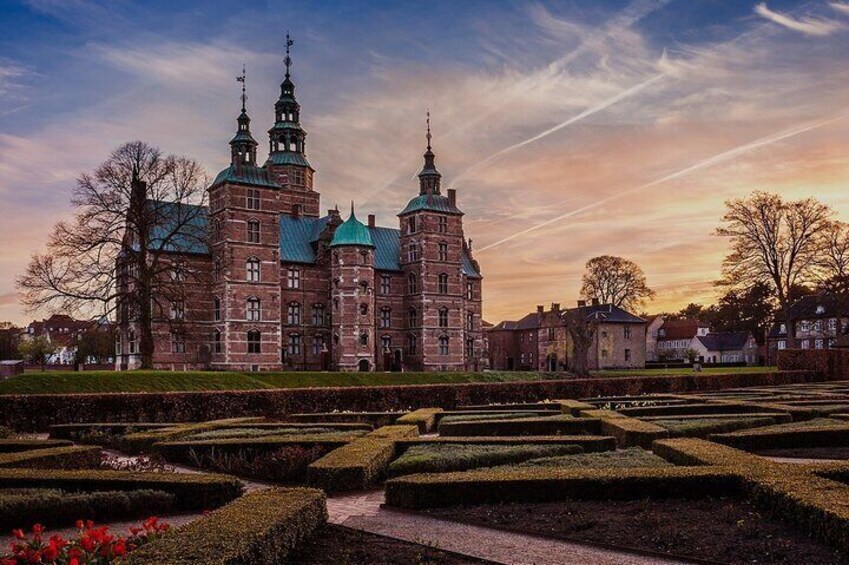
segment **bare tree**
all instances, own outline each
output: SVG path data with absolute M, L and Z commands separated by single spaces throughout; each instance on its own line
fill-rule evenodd
M 24 274 L 17 279 L 24 303 L 31 310 L 48 309 L 76 315 L 109 316 L 117 312 L 119 324 L 138 328 L 141 363 L 142 368 L 151 368 L 154 345 L 152 330 L 154 307 L 158 302 L 178 303 L 183 295 L 187 276 L 197 277 L 202 273 L 183 271 L 174 277 L 176 259 L 182 254 L 204 248 L 208 240 L 205 203 L 207 176 L 197 162 L 188 158 L 162 154 L 159 149 L 138 140 L 119 147 L 94 172 L 82 174 L 77 181 L 71 201 L 76 210 L 73 221 L 57 223 L 48 242 L 46 253 L 34 254 Z
M 602 303 L 609 303 L 627 310 L 638 308 L 656 295 L 647 285 L 645 274 L 637 264 L 621 257 L 605 255 L 590 259 L 585 266 L 586 270 L 582 280 L 581 295 L 589 300 L 596 299 Z
M 588 365 L 588 357 L 594 338 L 598 324 L 598 319 L 594 316 L 590 315 L 586 308 L 578 308 L 564 311 L 561 316 L 572 342 L 571 360 L 571 371 L 581 378 L 590 376 Z
M 818 261 L 822 260 L 827 234 L 832 224 L 833 209 L 812 198 L 795 201 L 784 201 L 780 195 L 757 191 L 747 198 L 726 201 L 726 212 L 722 219 L 723 225 L 715 230 L 716 235 L 730 238 L 731 253 L 724 258 L 722 269 L 723 279 L 717 284 L 733 288 L 750 288 L 759 282 L 767 282 L 771 287 L 784 318 L 790 328 L 789 309 L 792 290 L 814 280 Z

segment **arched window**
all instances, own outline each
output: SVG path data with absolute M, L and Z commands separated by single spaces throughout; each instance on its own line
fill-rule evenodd
M 221 317 L 221 303 L 220 298 L 216 296 L 213 299 L 213 315 L 214 321 L 220 321 Z
M 254 329 L 247 332 L 247 337 L 248 353 L 256 354 L 261 353 L 261 334 L 259 331 Z
M 213 353 L 222 353 L 222 336 L 220 330 L 216 329 L 213 332 Z
M 289 325 L 300 325 L 301 321 L 301 304 L 293 302 L 288 305 L 288 310 L 287 321 Z
M 135 332 L 131 330 L 128 334 L 128 354 L 135 354 L 137 345 L 136 340 L 136 336 Z
M 368 281 L 364 280 L 363 280 L 359 282 L 360 292 L 365 293 L 369 292 L 368 291 Z
M 391 325 L 391 309 L 387 307 L 381 310 L 380 325 L 381 328 L 389 328 Z
M 438 338 L 439 355 L 444 356 L 449 354 L 449 336 L 443 335 Z
M 314 304 L 312 307 L 312 324 L 316 326 L 324 325 L 325 312 L 325 308 L 324 304 Z
M 418 313 L 416 308 L 411 308 L 408 312 L 408 327 L 413 328 L 417 326 L 418 320 Z
M 368 313 L 369 308 L 367 303 L 361 303 L 359 308 L 361 316 L 362 315 L 367 315 Z
M 438 245 L 439 261 L 448 261 L 448 244 L 445 242 L 440 242 Z
M 440 273 L 438 277 L 438 293 L 443 295 L 448 294 L 448 274 L 444 273 Z
M 260 225 L 259 221 L 255 220 L 249 220 L 247 223 L 247 241 L 250 243 L 260 243 Z
M 261 321 L 261 303 L 259 298 L 255 297 L 249 297 L 246 302 L 246 317 L 248 321 Z
M 407 341 L 408 349 L 408 355 L 417 355 L 417 348 L 418 340 L 416 335 L 410 334 Z
M 260 282 L 260 261 L 256 258 L 249 258 L 246 262 L 246 280 L 249 282 Z
M 410 273 L 408 277 L 408 290 L 409 294 L 416 294 L 418 291 L 418 276 L 414 273 Z
M 369 337 L 368 333 L 362 333 L 360 336 L 360 345 L 363 346 L 368 346 L 369 342 Z
M 439 327 L 446 328 L 448 327 L 448 309 L 445 307 L 441 307 L 438 312 L 438 323 Z

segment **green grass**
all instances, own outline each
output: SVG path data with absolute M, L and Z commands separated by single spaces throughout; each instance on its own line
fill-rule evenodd
M 486 372 L 427 373 L 421 372 L 393 373 L 278 372 L 259 373 L 243 372 L 187 371 L 183 372 L 159 371 L 134 371 L 128 372 L 106 371 L 67 372 L 59 371 L 18 375 L 0 383 L 0 394 L 58 394 L 120 392 L 159 392 L 213 390 L 245 390 L 289 388 L 375 386 L 386 385 L 534 381 L 560 379 L 564 375 L 532 372 Z
M 610 376 L 654 376 L 659 375 L 663 376 L 684 375 L 695 374 L 691 368 L 671 368 L 667 369 L 659 368 L 652 368 L 650 369 L 601 370 L 592 372 L 593 376 L 601 377 Z M 754 366 L 752 367 L 719 367 L 703 368 L 701 372 L 705 374 L 759 373 L 775 372 L 777 368 L 773 366 Z
M 467 444 L 430 444 L 428 445 L 414 445 L 389 465 L 388 472 L 389 476 L 397 476 L 405 474 L 462 471 L 487 466 L 509 463 L 515 463 L 531 459 L 579 452 L 580 448 L 574 445 L 517 445 L 491 446 Z
M 572 468 L 621 468 L 644 467 L 670 467 L 674 465 L 651 452 L 638 447 L 631 447 L 623 450 L 587 453 L 532 459 L 513 465 L 492 467 L 496 470 L 504 470 L 533 467 Z

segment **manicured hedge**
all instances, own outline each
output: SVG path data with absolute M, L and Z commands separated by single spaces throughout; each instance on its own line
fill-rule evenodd
M 84 492 L 152 490 L 163 491 L 175 496 L 175 509 L 191 511 L 198 511 L 217 507 L 230 501 L 241 495 L 243 484 L 233 476 L 210 474 L 153 473 L 100 470 L 69 470 L 2 468 L 0 472 L 0 489 L 9 489 L 34 488 Z
M 636 446 L 649 449 L 654 440 L 670 436 L 668 430 L 654 424 L 625 416 L 620 413 L 608 410 L 587 410 L 579 412 L 583 416 L 598 418 L 600 422 L 600 432 L 615 438 L 618 447 L 623 448 Z
M 93 520 L 100 523 L 121 519 L 140 518 L 167 513 L 173 510 L 175 496 L 162 491 L 152 490 L 94 492 L 87 493 L 65 492 L 59 490 L 29 489 L 18 491 L 0 491 L 0 528 L 25 528 L 37 523 L 48 526 L 67 527 L 78 519 Z
M 772 411 L 752 403 L 721 401 L 712 401 L 708 403 L 695 403 L 644 407 L 622 408 L 617 411 L 622 414 L 631 417 L 654 416 L 667 416 L 713 414 L 721 413 L 730 414 L 743 414 L 757 411 L 762 412 Z M 777 409 L 773 411 L 784 411 Z
M 162 442 L 154 444 L 151 451 L 163 456 L 167 460 L 173 462 L 190 463 L 189 451 L 193 450 L 197 453 L 204 454 L 209 452 L 213 449 L 220 453 L 234 453 L 246 449 L 250 449 L 257 452 L 273 451 L 283 447 L 300 446 L 309 448 L 315 446 L 320 446 L 332 450 L 347 444 L 362 435 L 358 433 L 341 433 L 339 434 L 317 434 L 268 436 L 256 438 L 229 438 L 198 440 L 186 440 Z
M 45 469 L 91 469 L 101 467 L 101 448 L 94 446 L 71 446 L 69 447 L 60 447 L 4 454 L 0 455 L 0 468 Z
M 794 425 L 789 424 L 744 430 L 728 433 L 710 434 L 709 439 L 735 448 L 753 451 L 772 449 L 782 449 L 804 447 L 842 447 L 849 446 L 849 422 L 845 425 L 801 426 L 796 429 L 783 427 Z
M 51 424 L 81 422 L 195 422 L 234 416 L 262 416 L 279 420 L 287 414 L 341 410 L 367 411 L 408 410 L 436 406 L 445 408 L 481 404 L 542 401 L 546 399 L 704 391 L 735 387 L 776 385 L 824 380 L 827 376 L 815 371 L 716 374 L 700 373 L 672 376 L 606 377 L 597 378 L 523 382 L 450 384 L 256 390 L 161 393 L 123 393 L 75 394 L 71 403 L 67 394 L 3 395 L 4 410 L 0 411 L 0 424 L 26 431 L 45 431 Z
M 367 435 L 333 451 L 310 465 L 307 470 L 307 483 L 311 486 L 321 488 L 328 492 L 335 492 L 366 489 L 383 478 L 387 468 L 395 453 L 395 440 L 418 436 L 418 427 L 414 425 L 396 425 L 380 428 Z
M 327 522 L 326 498 L 323 492 L 314 489 L 294 488 L 256 491 L 180 529 L 176 534 L 163 537 L 133 552 L 126 561 L 126 565 L 274 565 L 287 563 L 294 549 L 318 528 Z
M 244 417 L 183 424 L 166 428 L 127 434 L 120 439 L 120 446 L 122 450 L 131 454 L 145 453 L 150 452 L 155 443 L 170 441 L 189 436 L 196 433 L 213 430 L 224 425 L 257 423 L 263 421 L 263 418 L 253 417 Z
M 343 411 L 345 412 L 338 412 L 324 413 L 320 412 L 314 413 L 299 413 L 293 414 L 286 419 L 298 422 L 315 423 L 335 422 L 344 423 L 366 423 L 376 427 L 389 425 L 397 421 L 397 419 L 407 413 L 402 411 L 397 412 L 393 411 L 365 412 Z
M 534 417 L 511 420 L 481 420 L 440 423 L 438 428 L 441 436 L 506 436 L 577 434 L 587 433 L 595 434 L 600 432 L 600 420 L 589 418 L 575 418 L 564 415 L 551 417 Z
M 741 486 L 752 501 L 775 517 L 793 523 L 810 535 L 833 545 L 845 551 L 849 551 L 849 491 L 843 483 L 816 475 L 806 466 L 790 464 L 781 464 L 729 447 L 698 439 L 676 439 L 656 442 L 654 449 L 656 453 L 670 460 L 694 464 L 721 465 L 742 478 Z M 838 477 L 841 471 L 832 471 Z
M 400 417 L 396 421 L 397 424 L 413 424 L 417 425 L 420 433 L 426 433 L 430 431 L 436 426 L 437 414 L 443 411 L 441 408 L 422 408 Z
M 40 449 L 60 447 L 65 447 L 73 445 L 72 441 L 62 440 L 50 440 L 28 439 L 0 439 L 0 454 L 21 452 L 36 449 Z
M 552 402 L 525 402 L 509 403 L 481 404 L 461 406 L 457 406 L 454 410 L 463 411 L 473 411 L 477 410 L 486 411 L 496 410 L 513 411 L 560 411 L 558 401 Z
M 700 467 L 642 468 L 622 469 L 562 469 L 541 467 L 519 469 L 412 475 L 389 480 L 386 484 L 386 501 L 388 505 L 411 509 L 504 502 L 545 502 L 569 499 L 588 500 L 600 499 L 605 500 L 614 499 L 631 500 L 668 497 L 687 498 L 737 493 L 738 481 L 734 474 L 720 469 Z
M 582 410 L 593 410 L 595 406 L 582 401 L 567 399 L 557 401 L 561 407 L 561 411 L 565 414 L 570 414 L 577 417 Z
M 740 430 L 775 425 L 775 419 L 768 417 L 739 417 L 723 419 L 718 418 L 706 419 L 676 419 L 672 417 L 668 420 L 658 420 L 651 422 L 670 431 L 669 437 L 694 437 L 705 438 L 713 434 L 727 433 Z
M 521 462 L 533 459 L 583 453 L 581 447 L 573 444 L 567 445 L 509 445 L 497 446 L 489 445 L 433 443 L 411 447 L 389 465 L 387 472 L 389 477 L 418 473 L 437 473 L 466 470 Z
M 93 432 L 98 433 L 114 435 L 124 435 L 129 429 L 138 432 L 173 427 L 182 424 L 174 423 L 149 423 L 145 422 L 135 423 L 124 422 L 108 423 L 92 422 L 94 423 L 61 424 L 57 424 L 49 426 L 49 438 L 56 439 L 79 440 L 80 437 Z
M 559 436 L 468 436 L 424 438 L 412 440 L 400 440 L 396 442 L 396 449 L 398 453 L 402 453 L 411 446 L 416 445 L 445 444 L 500 445 L 520 444 L 525 445 L 564 445 L 571 444 L 580 446 L 584 452 L 592 452 L 607 451 L 616 449 L 616 443 L 615 438 L 609 436 L 577 435 L 561 435 Z

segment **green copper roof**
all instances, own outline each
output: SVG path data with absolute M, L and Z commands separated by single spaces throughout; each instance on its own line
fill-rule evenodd
M 298 165 L 313 168 L 302 154 L 290 151 L 277 151 L 279 152 L 274 152 L 269 155 L 268 161 L 275 165 Z
M 241 141 L 248 142 L 254 145 L 258 145 L 257 143 L 249 131 L 243 130 L 239 130 L 233 138 L 231 139 L 230 143 L 243 142 Z
M 348 219 L 337 228 L 330 246 L 332 247 L 347 245 L 375 247 L 370 230 L 361 222 L 356 218 L 352 207 L 352 212 Z
M 210 188 L 225 182 L 273 188 L 279 188 L 279 186 L 268 178 L 266 169 L 262 167 L 258 167 L 249 165 L 242 165 L 237 169 L 236 165 L 232 165 L 220 172 L 210 186 Z
M 451 204 L 447 196 L 435 194 L 424 194 L 416 197 L 409 201 L 405 209 L 398 215 L 403 215 L 409 213 L 422 210 L 438 212 L 450 214 L 464 214 L 457 207 Z

